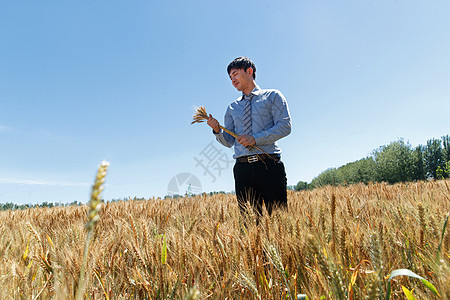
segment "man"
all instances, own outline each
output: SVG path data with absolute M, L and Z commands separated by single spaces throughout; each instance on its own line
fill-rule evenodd
M 272 214 L 274 207 L 287 207 L 286 176 L 285 169 L 280 157 L 281 150 L 277 144 L 278 140 L 288 135 L 291 131 L 291 120 L 286 100 L 280 91 L 272 89 L 262 89 L 255 83 L 256 73 L 256 68 L 253 62 L 247 57 L 238 57 L 227 66 L 227 71 L 233 85 L 242 95 L 228 106 L 224 120 L 224 127 L 236 133 L 240 137 L 236 138 L 221 130 L 219 122 L 210 115 L 207 123 L 212 128 L 217 140 L 226 147 L 234 146 L 236 163 L 234 167 L 235 189 L 241 213 L 245 210 L 245 202 L 249 201 L 261 216 L 263 201 L 269 214 Z

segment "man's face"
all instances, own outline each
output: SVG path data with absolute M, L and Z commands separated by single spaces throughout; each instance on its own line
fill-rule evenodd
M 246 87 L 248 87 L 253 82 L 253 78 L 252 73 L 253 75 L 253 70 L 252 68 L 248 68 L 246 72 L 242 69 L 231 69 L 229 75 L 232 82 L 232 85 L 239 91 L 244 91 Z

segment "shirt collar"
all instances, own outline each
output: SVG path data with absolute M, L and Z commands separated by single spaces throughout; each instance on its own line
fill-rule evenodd
M 262 90 L 261 89 L 257 84 L 250 94 L 251 95 L 257 96 L 260 95 Z M 241 100 L 245 100 L 244 99 L 245 94 L 243 92 L 242 95 Z

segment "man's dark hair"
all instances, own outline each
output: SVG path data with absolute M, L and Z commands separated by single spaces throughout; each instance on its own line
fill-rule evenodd
M 253 79 L 257 78 L 256 77 L 256 68 L 254 63 L 247 57 L 239 57 L 235 59 L 228 65 L 227 69 L 227 73 L 230 74 L 230 71 L 233 69 L 238 69 L 236 70 L 243 69 L 245 72 L 248 68 L 252 68 L 253 70 Z

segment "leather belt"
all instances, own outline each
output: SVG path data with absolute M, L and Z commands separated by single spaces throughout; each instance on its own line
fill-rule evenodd
M 253 155 L 240 157 L 236 159 L 238 162 L 245 163 L 252 163 L 257 162 L 263 160 L 272 160 L 276 161 L 276 162 L 280 160 L 280 155 L 276 154 L 257 154 Z

